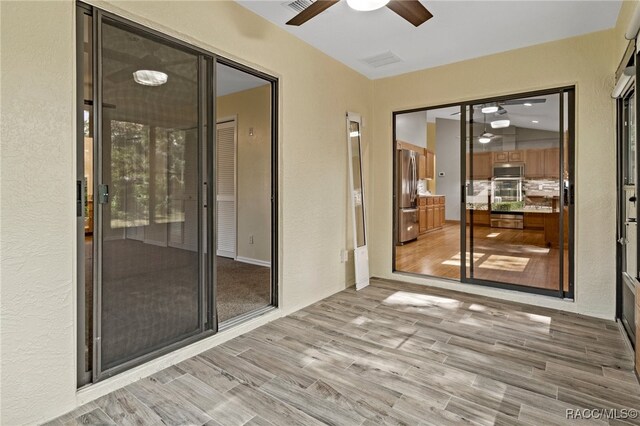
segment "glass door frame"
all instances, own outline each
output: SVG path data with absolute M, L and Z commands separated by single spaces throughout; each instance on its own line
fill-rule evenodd
M 640 102 L 638 98 L 637 83 L 640 77 L 640 71 L 637 66 L 640 59 L 640 53 L 637 53 L 635 43 L 631 40 L 620 64 L 619 71 L 631 62 L 636 65 L 636 74 L 633 82 L 625 89 L 623 93 L 616 101 L 616 167 L 617 171 L 616 182 L 617 190 L 616 213 L 616 317 L 627 334 L 632 345 L 637 349 L 637 343 L 640 336 L 635 335 L 635 343 L 631 337 L 635 333 L 627 328 L 633 327 L 623 320 L 623 310 L 624 302 L 623 295 L 626 284 L 623 276 L 626 262 L 626 245 L 622 242 L 626 237 L 625 225 L 626 221 L 626 185 L 625 178 L 627 174 L 628 161 L 627 148 L 626 144 L 629 136 L 628 127 L 625 123 L 628 119 L 628 108 L 625 104 L 633 94 L 635 99 L 636 127 L 635 173 L 636 197 L 638 192 L 638 179 L 640 175 L 638 168 L 640 160 L 640 150 L 638 150 L 638 139 L 640 132 L 637 119 Z M 637 290 L 640 278 L 637 272 L 633 278 Z M 636 250 L 636 263 L 640 266 L 640 250 Z M 640 235 L 640 227 L 636 226 L 636 243 Z M 635 317 L 636 325 L 640 319 Z
M 461 210 L 460 227 L 460 248 L 461 252 L 460 275 L 460 282 L 531 293 L 561 298 L 574 299 L 574 260 L 575 249 L 574 245 L 575 219 L 575 85 L 556 88 L 498 96 L 470 101 L 461 103 L 460 120 L 460 143 L 461 155 L 460 160 Z M 565 265 L 564 254 L 560 255 L 559 281 L 561 287 L 557 290 L 543 289 L 530 286 L 485 280 L 469 277 L 467 273 L 467 210 L 466 203 L 467 189 L 466 185 L 467 177 L 467 141 L 473 138 L 472 122 L 467 117 L 473 105 L 554 94 L 559 94 L 559 114 L 560 182 L 562 183 L 565 172 L 565 156 L 569 155 L 567 162 L 568 166 L 569 186 L 566 195 L 562 184 L 559 198 L 560 209 L 559 226 L 559 248 L 564 248 L 564 207 L 568 206 L 568 265 Z M 565 152 L 563 140 L 565 115 L 565 92 L 568 96 L 568 124 L 569 136 L 567 144 L 567 152 Z M 564 291 L 564 268 L 568 268 L 568 291 Z M 473 221 L 470 225 L 470 236 L 473 241 Z M 469 161 L 471 169 L 474 161 Z M 472 261 L 469 268 L 473 268 Z M 565 194 L 568 199 L 565 203 Z
M 215 254 L 216 240 L 214 209 L 202 208 L 214 205 L 216 185 L 202 185 L 206 182 L 215 182 L 215 152 L 214 145 L 216 106 L 216 64 L 220 63 L 263 79 L 270 85 L 271 165 L 271 297 L 269 306 L 242 315 L 242 321 L 261 315 L 266 311 L 278 307 L 278 210 L 278 107 L 279 101 L 278 78 L 213 53 L 109 12 L 78 1 L 76 5 L 76 150 L 76 169 L 78 178 L 84 174 L 84 60 L 84 17 L 90 15 L 92 28 L 88 29 L 92 35 L 92 105 L 93 125 L 90 133 L 93 138 L 93 192 L 97 198 L 101 174 L 102 124 L 102 112 L 100 106 L 102 101 L 101 42 L 101 23 L 105 22 L 198 56 L 198 184 L 199 226 L 198 244 L 200 256 L 200 295 L 199 299 L 200 323 L 199 331 L 187 337 L 106 370 L 101 370 L 100 347 L 101 284 L 100 245 L 102 220 L 100 207 L 96 206 L 93 212 L 94 233 L 93 256 L 93 340 L 86 343 L 84 253 L 84 212 L 80 217 L 81 209 L 85 204 L 84 187 L 80 179 L 76 182 L 78 194 L 76 199 L 77 235 L 77 386 L 81 387 L 100 381 L 136 366 L 215 334 L 220 331 L 216 313 L 216 258 Z M 84 345 L 91 345 L 93 349 L 92 368 L 88 370 L 85 360 Z M 206 172 L 203 168 L 202 153 L 205 143 L 208 154 L 206 160 Z M 206 223 L 206 252 L 204 248 L 202 233 L 204 223 Z
M 575 92 L 575 86 L 564 86 L 554 88 L 465 101 L 396 111 L 392 111 L 392 138 L 391 145 L 392 167 L 392 224 L 391 235 L 392 273 L 425 278 L 434 278 L 445 281 L 465 283 L 529 293 L 569 299 L 574 299 L 575 273 Z M 569 282 L 568 291 L 543 289 L 528 286 L 467 278 L 466 273 L 466 180 L 467 171 L 466 160 L 467 149 L 466 145 L 467 135 L 467 111 L 472 105 L 535 96 L 547 95 L 556 93 L 560 94 L 559 123 L 560 138 L 564 133 L 564 93 L 568 93 L 568 123 L 569 135 L 566 153 L 562 139 L 560 141 L 560 177 L 564 172 L 565 156 L 570 155 L 567 159 L 569 178 L 569 186 L 567 196 L 569 200 L 568 207 L 568 265 L 564 265 L 564 256 L 561 257 L 561 266 L 560 270 L 561 284 L 564 272 L 564 268 L 568 268 L 568 278 Z M 460 249 L 461 259 L 459 280 L 396 270 L 396 252 L 398 215 L 395 207 L 397 198 L 396 141 L 397 132 L 396 125 L 396 117 L 403 114 L 440 109 L 460 106 L 460 184 L 461 198 L 460 231 Z M 564 215 L 561 214 L 560 231 L 563 229 Z M 562 212 L 565 205 L 563 195 L 560 199 Z M 560 243 L 564 244 L 564 234 L 560 232 Z

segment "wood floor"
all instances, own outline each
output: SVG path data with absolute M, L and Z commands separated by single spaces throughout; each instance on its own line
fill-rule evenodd
M 468 276 L 478 279 L 548 289 L 559 290 L 560 273 L 559 250 L 546 247 L 544 241 L 544 231 L 493 228 L 485 226 L 475 226 L 474 231 L 474 273 L 468 272 Z M 434 231 L 421 235 L 418 240 L 396 247 L 396 270 L 406 272 L 459 280 L 461 259 L 459 223 L 448 222 L 443 229 Z M 564 288 L 568 291 L 568 267 L 565 267 Z M 565 265 L 568 265 L 568 250 L 565 250 Z M 467 251 L 467 262 L 472 254 L 470 248 Z M 467 244 L 469 248 L 471 239 L 467 238 Z
M 275 321 L 159 373 L 114 392 L 51 422 L 52 425 L 98 424 L 137 425 L 315 425 L 319 424 L 358 425 L 391 424 L 395 425 L 524 424 L 536 425 L 573 424 L 565 419 L 566 409 L 589 408 L 640 408 L 640 387 L 632 371 L 632 356 L 614 322 L 444 290 L 373 279 L 372 285 L 360 291 L 348 289 L 286 317 Z M 627 423 L 610 421 L 619 426 Z M 635 418 L 630 424 L 640 424 Z

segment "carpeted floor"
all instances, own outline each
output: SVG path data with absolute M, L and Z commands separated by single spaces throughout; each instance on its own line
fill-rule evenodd
M 245 263 L 222 257 L 217 257 L 217 299 L 218 317 L 220 322 L 227 320 L 270 304 L 271 295 L 270 276 L 270 268 Z
M 198 260 L 195 252 L 167 247 L 161 247 L 130 240 L 116 240 L 103 243 L 102 341 L 103 368 L 107 368 L 165 345 L 197 331 L 199 322 L 198 305 L 199 290 L 198 281 Z M 271 299 L 270 268 L 239 262 L 227 258 L 217 257 L 217 298 L 218 320 L 222 322 L 270 304 Z M 86 263 L 88 268 L 86 276 L 87 304 L 91 303 L 91 263 L 90 239 L 86 244 L 87 250 Z M 91 324 L 91 314 L 87 321 Z M 87 357 L 92 356 L 87 350 Z

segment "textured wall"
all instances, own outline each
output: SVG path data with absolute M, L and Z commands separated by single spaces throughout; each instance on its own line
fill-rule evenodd
M 40 416 L 49 416 L 74 407 L 73 393 L 75 385 L 75 339 L 74 316 L 75 297 L 73 276 L 75 249 L 74 88 L 73 5 L 47 2 L 1 2 L 1 100 L 2 120 L 1 124 L 0 187 L 2 198 L 0 210 L 1 306 L 0 333 L 2 343 L 0 356 L 2 368 L 1 374 L 0 423 L 10 425 L 31 421 Z
M 563 309 L 613 319 L 615 307 L 615 209 L 610 208 L 615 204 L 615 103 L 609 96 L 613 86 L 613 74 L 617 64 L 611 48 L 619 42 L 615 30 L 610 30 L 511 51 L 389 78 L 374 81 L 374 138 L 372 144 L 372 168 L 376 170 L 373 183 L 374 189 L 371 222 L 371 270 L 373 275 L 435 285 Z M 475 286 L 463 286 L 422 278 L 412 278 L 391 273 L 392 233 L 392 162 L 388 152 L 391 139 L 391 111 L 434 105 L 439 105 L 507 94 L 557 87 L 575 84 L 577 109 L 576 130 L 576 200 L 577 204 L 576 231 L 576 295 L 574 303 L 570 302 Z
M 98 395 L 179 359 L 172 355 L 101 383 L 77 394 L 75 386 L 75 194 L 74 3 L 70 1 L 48 2 L 1 2 L 2 116 L 2 205 L 0 226 L 2 246 L 2 321 L 0 332 L 2 343 L 2 375 L 1 424 L 14 425 L 47 419 L 72 409 L 77 403 Z M 106 9 L 280 77 L 279 187 L 280 197 L 280 302 L 284 312 L 292 311 L 338 291 L 353 283 L 353 264 L 340 264 L 340 250 L 348 246 L 346 111 L 360 112 L 368 123 L 372 101 L 372 82 L 233 2 L 139 2 L 125 1 L 99 4 Z M 368 153 L 369 128 L 362 129 L 365 160 Z M 203 351 L 214 339 L 193 346 Z

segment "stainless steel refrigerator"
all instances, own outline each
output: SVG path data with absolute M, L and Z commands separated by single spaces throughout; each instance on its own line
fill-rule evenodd
M 397 193 L 398 224 L 397 237 L 398 244 L 403 244 L 418 237 L 418 217 L 417 198 L 418 182 L 417 163 L 416 152 L 403 149 L 398 151 L 397 156 L 397 165 L 396 169 L 398 174 L 397 179 L 398 188 Z

